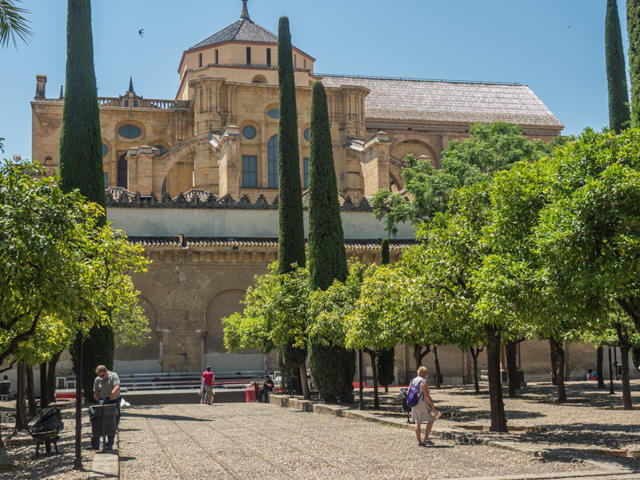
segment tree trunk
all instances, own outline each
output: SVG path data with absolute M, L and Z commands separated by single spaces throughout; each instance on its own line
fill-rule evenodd
M 29 417 L 35 417 L 37 414 L 37 407 L 35 399 L 35 385 L 34 380 L 33 369 L 30 365 L 26 367 L 27 385 L 28 411 Z
M 476 394 L 480 394 L 479 383 L 478 359 L 479 354 L 480 354 L 484 347 L 478 348 L 474 348 L 472 347 L 469 349 L 473 360 L 474 384 Z
M 506 433 L 508 432 L 503 400 L 500 373 L 500 344 L 499 333 L 492 325 L 485 325 L 485 330 L 487 338 L 487 347 L 488 369 L 489 387 L 491 414 L 491 424 L 490 431 Z
M 636 328 L 636 331 L 640 332 L 640 297 L 631 297 L 626 299 L 618 298 L 616 300 L 618 303 L 629 316 L 633 322 Z
M 48 362 L 47 383 L 47 404 L 56 403 L 56 397 L 55 397 L 57 385 L 56 382 L 56 367 L 59 360 L 63 352 L 62 351 L 53 355 L 52 359 Z
M 629 377 L 629 354 L 630 348 L 629 344 L 625 342 L 626 343 L 620 346 L 620 352 L 622 367 L 622 382 L 623 402 L 623 406 L 624 410 L 633 410 L 632 400 Z
M 622 331 L 622 327 L 618 322 L 615 326 L 616 328 L 620 350 L 620 359 L 622 370 L 622 382 L 623 404 L 623 410 L 631 410 L 633 409 L 629 377 L 629 353 L 630 349 L 629 340 L 630 334 L 628 330 Z
M 41 391 L 40 400 L 40 408 L 43 409 L 48 406 L 47 383 L 46 366 L 46 362 L 44 362 L 39 365 L 40 367 L 40 393 Z
M 552 340 L 549 340 L 550 348 L 551 371 L 551 381 L 552 385 L 556 386 L 558 385 L 557 376 L 557 354 L 556 350 L 555 345 Z
M 435 368 L 436 372 L 436 376 L 434 384 L 435 385 L 435 389 L 439 389 L 441 385 L 441 374 L 439 360 L 437 354 L 437 346 L 433 347 L 434 356 Z
M 604 351 L 602 346 L 597 348 L 597 389 L 605 389 L 606 387 L 604 381 L 603 369 L 604 359 Z
M 516 350 L 517 342 L 510 342 L 506 344 L 506 345 L 508 381 L 508 394 L 509 398 L 516 398 L 517 390 L 520 387 L 518 379 L 517 366 Z
M 421 365 L 422 359 L 430 352 L 431 348 L 430 344 L 426 346 L 424 351 L 422 351 L 423 346 L 415 345 L 413 347 L 413 355 L 416 366 L 416 371 Z
M 369 355 L 372 366 L 373 377 L 374 395 L 374 409 L 379 410 L 380 408 L 378 390 L 378 379 L 376 366 L 375 362 L 376 356 L 375 351 L 371 349 L 365 348 L 363 351 Z
M 307 378 L 306 362 L 303 361 L 302 363 L 299 363 L 299 368 L 300 380 L 302 388 L 303 394 L 303 398 L 306 400 L 311 400 L 309 384 Z
M 557 358 L 556 363 L 556 371 L 558 391 L 558 397 L 557 399 L 558 403 L 566 403 L 567 399 L 564 379 L 565 377 L 564 355 L 565 355 L 564 351 L 562 347 L 562 343 L 554 340 L 550 340 L 550 342 L 553 342 L 556 353 Z
M 18 431 L 26 429 L 28 424 L 27 417 L 26 395 L 27 381 L 26 366 L 20 363 L 17 365 L 17 385 L 16 392 L 17 390 L 16 409 L 16 420 L 15 429 Z

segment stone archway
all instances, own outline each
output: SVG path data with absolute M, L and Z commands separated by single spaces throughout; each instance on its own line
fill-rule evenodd
M 115 371 L 121 373 L 153 373 L 161 371 L 159 339 L 157 333 L 157 314 L 156 309 L 149 299 L 140 294 L 138 304 L 144 309 L 144 313 L 148 320 L 148 327 L 150 331 L 145 339 L 143 347 L 123 346 L 118 347 L 115 352 L 114 367 Z
M 218 375 L 232 373 L 264 370 L 264 355 L 253 349 L 247 350 L 240 353 L 227 354 L 224 345 L 224 334 L 221 319 L 242 310 L 244 306 L 239 303 L 245 298 L 245 290 L 231 289 L 220 293 L 210 302 L 206 312 L 207 334 L 204 340 L 204 355 L 205 363 L 212 366 L 212 370 Z
M 409 154 L 415 155 L 416 157 L 425 156 L 430 159 L 433 165 L 436 166 L 438 157 L 430 146 L 423 142 L 417 139 L 406 139 L 392 146 L 390 150 L 390 155 L 400 160 L 404 160 L 405 156 Z

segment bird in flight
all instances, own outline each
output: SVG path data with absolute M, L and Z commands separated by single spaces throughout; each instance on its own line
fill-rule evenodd
M 143 37 L 144 29 L 140 29 L 138 32 L 141 37 Z

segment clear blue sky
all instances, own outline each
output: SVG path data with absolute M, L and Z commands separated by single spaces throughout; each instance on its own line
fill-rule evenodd
M 248 0 L 249 12 L 253 21 L 276 33 L 279 16 L 289 16 L 294 45 L 316 58 L 316 73 L 454 80 L 516 82 L 528 85 L 565 126 L 564 134 L 579 134 L 586 126 L 599 130 L 608 124 L 608 113 L 604 50 L 605 0 L 402 0 Z M 183 51 L 239 19 L 241 0 L 103 0 L 92 2 L 95 67 L 99 96 L 117 96 L 125 93 L 132 75 L 136 93 L 147 98 L 173 99 L 178 87 L 177 67 Z M 37 73 L 48 75 L 47 97 L 56 99 L 65 80 L 66 44 L 66 2 L 62 0 L 26 0 L 21 4 L 28 9 L 35 37 L 31 44 L 18 43 L 17 51 L 12 45 L 0 51 L 0 137 L 5 137 L 5 159 L 19 152 L 23 159 L 31 158 L 31 101 L 35 93 Z M 620 15 L 624 23 L 626 7 L 625 0 L 619 0 Z M 623 23 L 623 35 L 626 49 L 626 27 Z M 144 28 L 144 38 L 137 35 Z

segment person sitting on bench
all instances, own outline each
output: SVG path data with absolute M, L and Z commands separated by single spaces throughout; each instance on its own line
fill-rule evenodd
M 263 384 L 259 391 L 258 400 L 259 402 L 263 402 L 262 401 L 263 395 L 264 397 L 264 402 L 267 402 L 269 393 L 271 393 L 273 389 L 274 385 L 273 381 L 270 379 L 269 375 L 265 375 Z

